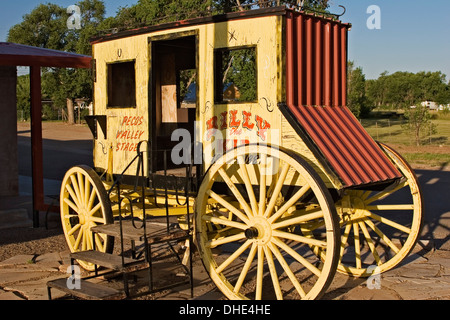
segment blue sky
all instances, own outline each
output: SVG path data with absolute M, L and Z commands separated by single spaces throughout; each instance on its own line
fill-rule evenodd
M 343 12 L 337 5 L 343 5 L 347 10 L 341 20 L 352 24 L 352 29 L 349 34 L 349 59 L 354 61 L 356 65 L 362 67 L 367 79 L 375 79 L 384 71 L 391 73 L 398 71 L 418 72 L 423 71 L 441 71 L 448 76 L 446 81 L 450 80 L 450 0 L 432 0 L 428 1 L 418 0 L 332 0 L 331 12 Z M 22 16 L 28 13 L 40 3 L 52 2 L 65 7 L 76 3 L 78 0 L 15 0 L 2 2 L 3 7 L 0 13 L 0 41 L 6 41 L 7 33 L 10 27 L 22 21 Z M 377 5 L 380 9 L 380 29 L 369 29 L 366 22 L 372 15 L 367 13 L 367 8 L 372 5 Z M 114 15 L 119 7 L 137 3 L 137 0 L 105 0 L 108 16 Z

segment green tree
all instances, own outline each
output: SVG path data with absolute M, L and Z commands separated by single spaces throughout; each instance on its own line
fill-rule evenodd
M 393 109 L 407 109 L 417 101 L 434 101 L 440 104 L 444 104 L 448 103 L 450 95 L 449 85 L 446 82 L 446 76 L 440 72 L 424 72 L 417 73 L 405 72 L 396 72 L 390 75 L 386 71 L 376 80 L 371 80 L 367 85 L 367 97 L 374 102 L 375 107 L 387 107 Z
M 67 18 L 67 14 L 63 8 L 54 4 L 40 4 L 30 13 L 23 16 L 23 21 L 9 29 L 7 41 L 38 47 L 57 50 L 64 50 L 65 46 L 65 39 L 67 28 L 66 22 Z
M 30 94 L 30 76 L 28 75 L 22 75 L 24 76 L 19 76 L 17 79 L 17 110 L 22 113 L 21 114 L 22 118 L 23 116 L 23 120 L 27 121 L 30 117 L 30 104 L 31 106 L 30 99 L 31 99 Z
M 431 116 L 428 108 L 419 101 L 415 105 L 414 107 L 411 107 L 406 110 L 404 115 L 406 120 L 406 124 L 404 126 L 405 129 L 409 131 L 413 134 L 416 145 L 419 146 L 421 145 L 421 141 L 424 135 L 437 133 L 436 125 L 431 122 Z
M 233 11 L 271 7 L 281 5 L 299 5 L 303 1 L 295 0 L 280 1 L 242 0 L 139 0 L 135 5 L 131 6 L 121 7 L 114 19 L 107 19 L 108 29 L 119 28 L 118 29 L 135 27 L 143 25 L 151 25 L 214 14 L 219 14 Z M 304 8 L 325 11 L 328 7 L 329 0 L 303 0 Z
M 361 67 L 355 67 L 354 62 L 349 60 L 347 69 L 348 75 L 348 88 L 347 102 L 348 106 L 352 112 L 356 117 L 364 117 L 370 113 L 371 109 L 368 105 L 368 100 L 366 96 L 366 83 L 365 76 Z
M 244 10 L 248 8 L 256 8 L 254 7 L 264 8 L 278 6 L 282 5 L 297 6 L 303 5 L 303 8 L 308 9 L 319 10 L 323 11 L 327 9 L 329 5 L 329 0 L 283 0 L 285 1 L 277 0 L 273 1 L 261 0 L 217 0 L 217 6 L 222 9 L 226 12 L 231 11 L 233 8 L 239 10 Z
M 91 55 L 91 47 L 88 39 L 96 34 L 104 19 L 105 13 L 105 7 L 103 1 L 95 0 L 82 0 L 76 4 L 80 7 L 81 17 L 81 29 L 70 30 L 67 26 L 67 21 L 70 15 L 67 9 L 54 4 L 42 4 L 36 7 L 31 13 L 24 15 L 23 21 L 10 29 L 8 35 L 8 41 L 33 46 L 82 54 Z M 90 71 L 85 69 L 67 69 L 43 68 L 42 85 L 43 96 L 47 95 L 58 108 L 67 107 L 69 115 L 73 114 L 73 98 L 81 98 L 92 99 L 92 90 L 93 86 Z M 69 123 L 74 123 L 73 116 L 69 118 Z

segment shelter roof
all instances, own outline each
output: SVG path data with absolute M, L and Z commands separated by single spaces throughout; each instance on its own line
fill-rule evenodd
M 33 66 L 48 67 L 71 68 L 90 68 L 92 58 L 89 56 L 66 52 L 18 44 L 5 42 L 0 42 L 0 65 L 7 66 Z

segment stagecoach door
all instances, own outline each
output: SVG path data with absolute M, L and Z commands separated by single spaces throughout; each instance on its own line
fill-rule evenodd
M 193 142 L 197 106 L 198 80 L 198 49 L 197 32 L 184 32 L 174 34 L 152 37 L 149 40 L 151 66 L 150 77 L 151 88 L 149 113 L 152 151 L 149 167 L 150 172 L 154 178 L 153 184 L 160 188 L 168 187 L 173 190 L 179 190 L 185 183 L 187 175 L 192 176 L 195 168 L 189 173 L 186 169 L 186 161 L 179 162 L 186 155 L 181 152 L 171 152 L 180 145 L 180 141 L 172 141 L 173 134 L 176 130 L 185 137 L 192 137 L 191 142 Z

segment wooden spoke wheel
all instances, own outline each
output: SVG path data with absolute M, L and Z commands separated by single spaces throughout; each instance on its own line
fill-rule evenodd
M 91 228 L 98 225 L 113 223 L 113 217 L 110 204 L 108 200 L 106 191 L 100 179 L 93 169 L 85 166 L 77 166 L 70 169 L 66 174 L 62 183 L 60 197 L 61 217 L 63 229 L 67 243 L 71 252 L 85 251 L 95 249 L 102 252 L 112 253 L 113 247 L 113 238 L 105 235 L 97 234 L 92 235 Z M 83 268 L 89 271 L 94 271 L 94 265 L 82 261 L 78 261 Z
M 341 236 L 340 262 L 338 266 L 338 271 L 345 274 L 358 277 L 366 277 L 388 271 L 396 266 L 411 252 L 419 237 L 423 219 L 423 207 L 422 194 L 416 177 L 413 171 L 404 159 L 396 152 L 387 146 L 380 144 L 387 154 L 403 175 L 399 183 L 380 191 L 360 190 L 348 190 L 342 199 L 336 204 L 338 214 L 340 218 Z M 315 247 L 315 252 L 320 254 L 320 250 Z
M 211 278 L 222 292 L 230 299 L 314 299 L 319 297 L 326 291 L 334 276 L 339 257 L 340 236 L 336 210 L 328 190 L 313 169 L 301 158 L 291 151 L 260 145 L 247 145 L 229 151 L 214 163 L 207 172 L 198 192 L 194 223 L 197 244 L 203 263 Z M 319 217 L 326 223 L 321 236 L 313 239 L 302 236 L 297 225 L 308 224 Z M 325 249 L 323 262 L 312 253 L 310 245 L 315 245 Z

